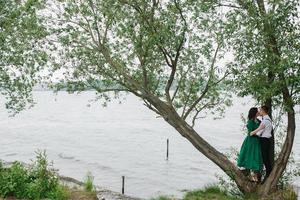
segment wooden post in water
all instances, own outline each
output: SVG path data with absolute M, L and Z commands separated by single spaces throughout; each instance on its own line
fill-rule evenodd
M 169 153 L 169 139 L 167 139 L 167 158 L 166 158 L 168 161 Z
M 125 176 L 122 176 L 122 194 L 124 194 L 124 190 L 125 180 Z

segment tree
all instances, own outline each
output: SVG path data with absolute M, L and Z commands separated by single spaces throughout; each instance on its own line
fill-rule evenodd
M 1 94 L 5 96 L 7 100 L 6 107 L 14 113 L 16 113 L 23 109 L 28 105 L 32 105 L 33 101 L 31 93 L 32 88 L 37 81 L 36 76 L 37 73 L 46 62 L 46 54 L 39 48 L 38 41 L 45 37 L 45 31 L 42 25 L 41 27 L 40 21 L 36 14 L 37 9 L 41 7 L 41 2 L 37 0 L 13 1 L 0 0 L 0 90 Z
M 299 69 L 297 72 L 297 54 L 291 54 L 286 61 L 273 63 L 275 54 L 273 48 L 271 33 L 268 20 L 278 21 L 277 17 L 287 18 L 274 12 L 274 19 L 265 16 L 263 12 L 257 17 L 252 16 L 253 8 L 252 2 L 237 1 L 235 5 L 210 1 L 203 2 L 188 0 L 148 1 L 144 0 L 138 1 L 117 0 L 97 1 L 92 0 L 82 1 L 48 2 L 53 13 L 46 25 L 52 28 L 52 39 L 48 44 L 60 54 L 53 53 L 51 60 L 55 62 L 53 72 L 59 70 L 63 71 L 65 76 L 58 88 L 66 87 L 70 92 L 94 89 L 101 98 L 109 99 L 111 92 L 119 93 L 120 91 L 129 92 L 142 99 L 147 107 L 159 115 L 172 126 L 198 150 L 217 165 L 229 176 L 234 179 L 240 190 L 245 193 L 257 191 L 262 195 L 269 193 L 275 186 L 284 169 L 291 151 L 295 130 L 295 119 L 294 106 L 299 103 Z M 222 111 L 225 105 L 229 105 L 228 79 L 231 75 L 228 69 L 217 64 L 228 49 L 225 38 L 229 35 L 234 38 L 231 41 L 237 54 L 236 60 L 241 68 L 232 68 L 238 80 L 244 80 L 247 85 L 239 81 L 237 85 L 242 94 L 251 94 L 262 99 L 274 99 L 285 106 L 288 117 L 287 137 L 286 142 L 270 176 L 266 183 L 259 187 L 248 180 L 233 162 L 203 139 L 193 128 L 199 113 L 209 111 Z M 269 72 L 273 72 L 267 84 L 274 84 L 271 91 L 262 87 L 257 87 L 257 79 L 264 84 L 263 75 Z M 246 36 L 242 35 L 243 31 L 251 30 L 252 25 L 258 21 L 262 29 L 252 28 L 261 31 L 261 35 L 254 33 Z M 217 8 L 225 6 L 231 9 L 225 12 L 227 20 L 223 21 L 224 17 Z M 254 18 L 241 24 L 239 20 L 245 21 L 239 18 L 249 15 Z M 290 27 L 297 36 L 299 28 L 295 21 L 295 27 Z M 240 40 L 253 49 L 249 50 L 242 45 L 237 44 Z M 249 45 L 256 36 L 261 36 L 253 45 Z M 262 54 L 256 54 L 253 48 Z M 234 24 L 226 24 L 234 20 Z M 290 67 L 285 70 L 286 63 Z M 264 64 L 271 64 L 263 68 Z M 256 55 L 262 59 L 256 59 Z M 296 36 L 291 34 L 291 38 Z
M 227 4 L 223 1 L 222 5 L 226 5 L 234 8 L 228 13 L 228 35 L 231 41 L 232 46 L 236 56 L 237 72 L 237 87 L 240 88 L 240 95 L 253 95 L 258 101 L 275 108 L 282 107 L 288 118 L 287 134 L 284 145 L 276 161 L 271 175 L 266 182 L 263 187 L 259 188 L 261 194 L 265 194 L 276 187 L 279 179 L 285 169 L 293 144 L 295 132 L 295 114 L 294 107 L 299 104 L 299 92 L 300 70 L 299 55 L 300 38 L 299 7 L 299 1 L 292 0 L 288 1 L 269 1 L 258 0 L 249 2 L 241 1 L 236 1 L 236 4 Z

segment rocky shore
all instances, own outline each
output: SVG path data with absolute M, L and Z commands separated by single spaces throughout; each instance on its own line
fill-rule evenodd
M 97 198 L 100 200 L 142 200 L 142 199 L 134 197 L 127 196 L 120 193 L 109 190 L 106 189 L 98 186 L 96 186 Z M 64 176 L 60 176 L 60 181 L 65 185 L 66 185 L 71 188 L 82 188 L 84 183 L 73 178 Z

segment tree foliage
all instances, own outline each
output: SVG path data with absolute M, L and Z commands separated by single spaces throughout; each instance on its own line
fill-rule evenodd
M 111 1 L 66 1 L 56 6 L 56 19 L 58 23 L 53 26 L 53 32 L 60 44 L 52 43 L 58 50 L 60 45 L 64 47 L 56 64 L 62 71 L 66 72 L 63 82 L 60 86 L 67 86 L 69 91 L 79 91 L 92 88 L 104 96 L 106 91 L 124 91 L 131 92 L 138 96 L 143 98 L 147 106 L 159 113 L 143 96 L 147 93 L 151 93 L 176 108 L 185 119 L 189 116 L 195 119 L 201 111 L 208 110 L 223 111 L 224 105 L 230 103 L 226 97 L 228 93 L 226 86 L 222 81 L 229 73 L 216 62 L 224 55 L 223 42 L 221 36 L 222 30 L 208 19 L 214 15 L 214 12 L 204 13 L 199 13 L 196 4 L 185 1 L 165 1 L 161 3 L 157 1 Z
M 5 96 L 7 100 L 6 107 L 10 110 L 15 113 L 25 108 L 29 104 L 30 106 L 33 102 L 31 95 L 32 88 L 37 81 L 36 76 L 37 72 L 41 70 L 46 61 L 46 54 L 41 51 L 39 41 L 41 39 L 45 36 L 45 31 L 43 27 L 40 23 L 40 19 L 36 16 L 37 9 L 42 7 L 41 1 L 36 0 L 16 1 L 12 0 L 8 1 L 2 0 L 0 2 L 0 90 L 1 94 Z
M 258 101 L 262 102 L 271 97 L 273 101 L 273 106 L 281 106 L 283 101 L 282 98 L 282 88 L 287 86 L 291 95 L 293 101 L 293 105 L 299 104 L 300 97 L 299 93 L 300 89 L 300 40 L 299 1 L 295 0 L 283 1 L 262 1 L 258 0 L 253 2 L 243 1 L 236 1 L 235 8 L 230 10 L 227 14 L 227 21 L 226 26 L 228 41 L 234 52 L 236 64 L 235 68 L 237 80 L 235 85 L 238 87 L 240 95 L 253 95 Z

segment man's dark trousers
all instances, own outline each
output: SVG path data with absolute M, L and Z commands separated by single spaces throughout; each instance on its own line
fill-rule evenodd
M 272 170 L 272 166 L 270 158 L 271 158 L 270 153 L 271 153 L 271 149 L 270 148 L 271 142 L 270 138 L 260 137 L 261 151 L 262 153 L 263 163 L 266 169 L 266 174 L 265 179 L 269 176 Z

